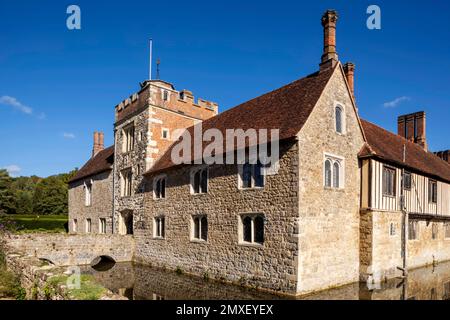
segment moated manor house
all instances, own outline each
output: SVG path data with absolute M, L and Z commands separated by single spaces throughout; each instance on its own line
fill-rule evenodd
M 418 112 L 398 117 L 397 135 L 359 117 L 357 99 L 354 94 L 354 64 L 340 62 L 336 50 L 336 34 L 337 12 L 329 10 L 322 17 L 324 32 L 324 48 L 319 70 L 292 83 L 220 113 L 216 103 L 193 96 L 189 90 L 177 91 L 171 83 L 160 80 L 149 80 L 140 84 L 140 90 L 115 107 L 114 145 L 104 149 L 104 133 L 95 133 L 92 157 L 70 182 L 69 198 L 70 234 L 97 233 L 134 235 L 134 261 L 175 270 L 179 268 L 190 274 L 241 283 L 286 294 L 302 294 L 365 280 L 377 281 L 402 275 L 409 269 L 450 259 L 450 176 L 449 151 L 432 152 L 427 148 L 425 112 Z M 171 151 L 177 141 L 176 129 L 191 130 L 201 122 L 203 132 L 213 127 L 223 132 L 227 129 L 279 129 L 280 160 L 278 174 L 264 176 L 259 164 L 214 165 L 174 164 L 171 159 Z

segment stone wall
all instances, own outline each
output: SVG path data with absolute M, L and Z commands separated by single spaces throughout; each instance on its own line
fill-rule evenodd
M 367 279 L 377 282 L 403 275 L 402 272 L 398 267 L 403 267 L 402 250 L 402 223 L 403 213 L 396 211 L 384 211 L 366 210 L 361 213 L 361 222 L 362 238 L 360 246 L 361 250 L 361 280 L 365 281 Z M 417 239 L 413 240 L 407 240 L 407 269 L 410 270 L 450 260 L 450 238 L 445 237 L 444 221 L 437 221 L 417 220 L 419 226 Z M 437 225 L 437 238 L 432 240 L 432 227 L 434 223 Z M 390 234 L 393 227 L 394 234 Z M 363 232 L 368 235 L 363 237 Z
M 152 189 L 145 193 L 145 218 L 135 231 L 136 247 L 136 260 L 142 263 L 165 267 L 173 270 L 180 267 L 184 272 L 200 276 L 206 274 L 210 277 L 292 294 L 296 293 L 296 257 L 298 249 L 295 233 L 298 215 L 298 146 L 294 141 L 280 145 L 280 169 L 277 175 L 267 177 L 265 189 L 242 190 L 238 189 L 238 170 L 236 165 L 214 165 L 209 168 L 208 194 L 192 195 L 190 191 L 190 167 L 184 167 L 168 172 L 166 199 L 154 200 Z M 265 215 L 265 236 L 264 245 L 245 245 L 239 243 L 238 232 L 238 220 L 243 213 L 260 213 Z M 190 235 L 192 215 L 205 214 L 208 220 L 208 242 L 191 241 Z M 154 239 L 153 230 L 154 217 L 164 214 L 166 221 L 166 239 Z M 152 186 L 152 181 L 150 177 L 147 185 Z
M 299 246 L 298 269 L 298 293 L 306 293 L 359 281 L 359 241 L 360 173 L 358 160 L 357 156 L 364 143 L 361 127 L 347 88 L 344 76 L 338 66 L 331 78 L 316 106 L 299 134 L 299 200 L 298 240 Z M 343 169 L 341 176 L 344 180 L 340 189 L 324 187 L 324 170 L 325 154 L 335 156 L 340 162 Z M 344 134 L 337 133 L 335 127 L 335 107 L 339 104 L 344 110 Z
M 96 258 L 100 256 L 109 256 L 117 262 L 133 261 L 134 245 L 134 239 L 130 236 L 88 234 L 80 235 L 52 234 L 25 234 L 23 235 L 10 235 L 7 241 L 7 245 L 10 251 L 24 254 L 28 256 L 49 261 L 58 266 L 83 265 L 89 265 Z
M 106 233 L 112 233 L 112 215 L 113 211 L 112 206 L 113 193 L 112 186 L 112 171 L 110 170 L 70 184 L 68 193 L 69 199 L 69 231 L 72 233 L 76 233 L 81 234 L 86 233 L 86 219 L 91 219 L 91 233 L 99 233 L 100 218 L 106 219 Z M 85 206 L 85 191 L 84 187 L 85 183 L 92 183 L 92 189 L 91 206 Z M 74 230 L 74 219 L 77 219 L 77 231 Z

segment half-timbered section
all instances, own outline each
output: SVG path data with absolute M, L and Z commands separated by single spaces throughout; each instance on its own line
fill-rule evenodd
M 398 275 L 405 268 L 410 269 L 441 261 L 450 260 L 450 238 L 448 230 L 450 225 L 450 165 L 428 150 L 425 135 L 425 112 L 416 113 L 398 117 L 399 131 L 397 135 L 389 132 L 367 121 L 362 121 L 367 140 L 367 144 L 360 153 L 361 169 L 361 189 L 360 260 L 361 278 L 366 279 L 372 277 L 374 281 Z

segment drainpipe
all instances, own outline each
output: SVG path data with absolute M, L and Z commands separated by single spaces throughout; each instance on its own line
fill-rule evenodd
M 401 251 L 403 262 L 401 270 L 403 271 L 403 277 L 407 277 L 408 273 L 407 268 L 407 243 L 408 233 L 407 235 L 408 229 L 407 230 L 408 222 L 408 213 L 406 209 L 405 203 L 404 190 L 404 175 L 405 171 L 403 167 L 401 173 L 400 203 L 402 214 L 402 246 Z M 403 163 L 406 159 L 406 144 L 403 147 Z

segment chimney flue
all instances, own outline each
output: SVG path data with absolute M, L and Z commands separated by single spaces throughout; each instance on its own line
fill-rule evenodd
M 344 70 L 346 77 L 347 82 L 349 86 L 353 99 L 355 99 L 354 86 L 354 78 L 355 64 L 351 62 L 349 62 L 344 65 Z
M 324 34 L 324 48 L 323 54 L 321 59 L 320 70 L 326 69 L 330 67 L 334 67 L 338 61 L 338 55 L 336 51 L 336 25 L 338 18 L 337 11 L 333 10 L 327 10 L 322 17 L 322 23 Z
M 402 115 L 398 117 L 398 134 L 404 138 L 421 146 L 425 150 L 427 151 L 426 132 L 426 116 L 424 111 L 420 111 L 412 114 Z
M 100 151 L 104 150 L 104 133 L 102 132 L 94 132 L 94 141 L 93 146 L 92 157 L 96 156 Z

